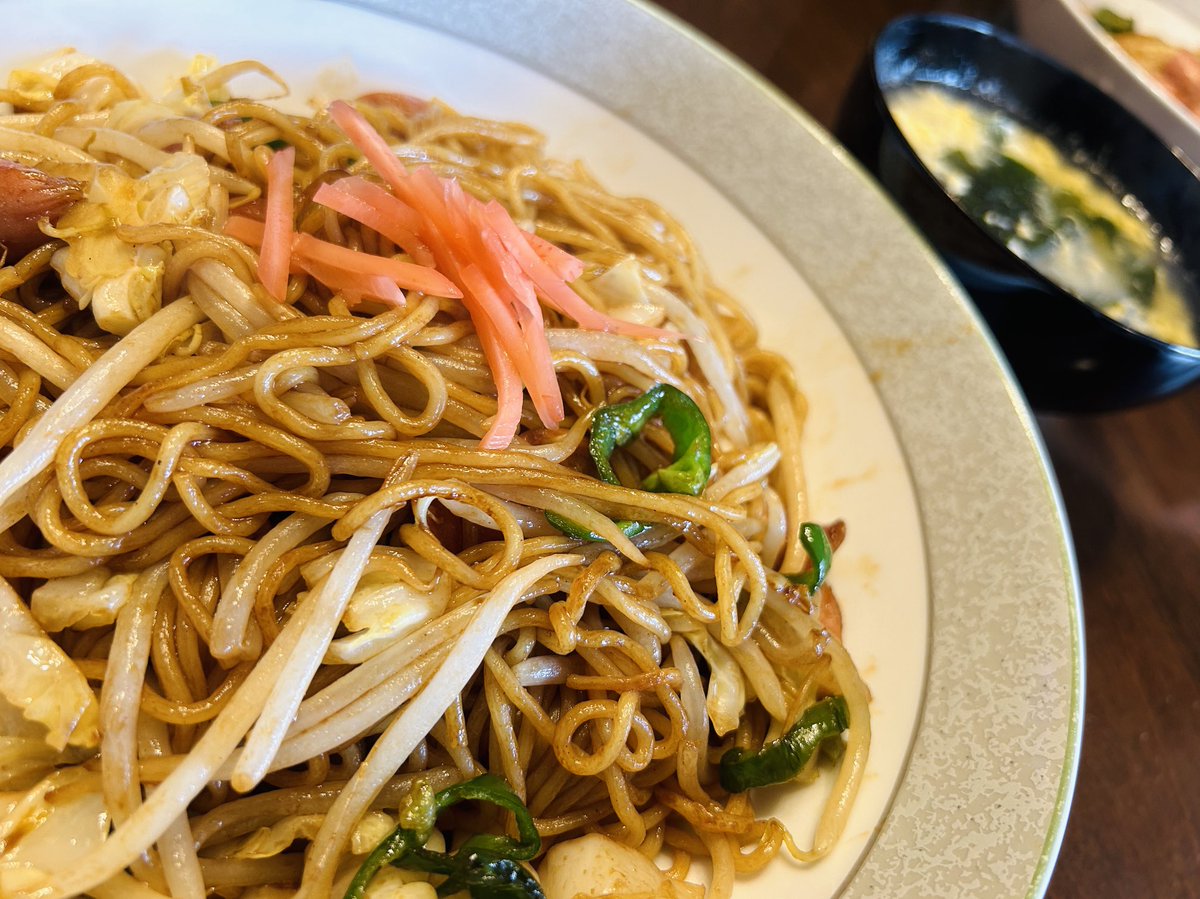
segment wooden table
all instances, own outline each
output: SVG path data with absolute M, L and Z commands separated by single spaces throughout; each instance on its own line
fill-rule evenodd
M 1087 689 L 1083 755 L 1072 813 L 1048 895 L 1053 898 L 1123 899 L 1200 897 L 1200 413 L 1200 388 L 1154 405 L 1114 414 L 1039 419 L 1061 486 L 1073 530 L 1083 590 L 1087 647 Z M 1011 9 L 1003 0 L 660 0 L 661 5 L 712 37 L 764 74 L 822 123 L 831 128 L 853 72 L 875 32 L 893 16 L 916 11 L 954 11 L 1011 24 Z

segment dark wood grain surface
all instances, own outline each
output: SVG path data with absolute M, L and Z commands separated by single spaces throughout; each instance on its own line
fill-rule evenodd
M 1084 745 L 1077 787 L 1065 839 L 1048 894 L 1051 899 L 1135 899 L 1200 897 L 1200 387 L 1141 409 L 1105 415 L 1040 417 L 1039 421 L 1061 485 L 1074 536 L 1083 591 L 1087 648 L 1087 685 Z M 912 11 L 954 11 L 1011 24 L 1011 9 L 1005 0 L 662 0 L 661 5 L 732 51 L 769 78 L 825 126 L 831 129 L 851 79 L 874 34 L 892 17 Z

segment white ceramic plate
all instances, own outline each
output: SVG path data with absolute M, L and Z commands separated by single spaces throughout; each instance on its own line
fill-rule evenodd
M 614 191 L 647 195 L 661 202 L 694 233 L 718 281 L 749 305 L 767 344 L 792 358 L 813 406 L 804 450 L 815 519 L 845 518 L 850 533 L 834 568 L 851 650 L 874 692 L 871 767 L 844 838 L 833 856 L 807 869 L 782 860 L 738 888 L 739 897 L 783 889 L 808 896 L 925 895 L 1017 896 L 1044 891 L 1065 821 L 1079 749 L 1083 655 L 1077 584 L 1057 491 L 1025 406 L 974 313 L 934 257 L 841 150 L 775 92 L 727 57 L 649 8 L 620 0 L 594 0 L 585 8 L 548 0 L 378 2 L 353 6 L 316 1 L 208 2 L 201 8 L 149 2 L 10 0 L 5 12 L 23 28 L 0 39 L 4 68 L 66 44 L 115 63 L 156 92 L 192 53 L 260 58 L 286 76 L 299 97 L 385 87 L 441 98 L 468 112 L 530 122 L 547 133 L 555 155 L 582 158 Z M 763 805 L 789 822 L 802 842 L 810 836 L 819 790 L 781 792 Z
M 1188 109 L 1129 56 L 1094 20 L 1094 12 L 1104 7 L 1133 19 L 1135 31 L 1160 38 L 1176 46 L 1200 51 L 1200 5 L 1193 0 L 1017 0 L 1017 10 L 1021 34 L 1028 41 L 1087 77 L 1140 118 L 1166 142 L 1180 151 L 1200 172 L 1200 115 Z

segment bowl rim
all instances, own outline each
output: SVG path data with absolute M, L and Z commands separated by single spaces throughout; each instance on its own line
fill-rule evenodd
M 885 128 L 898 139 L 908 157 L 947 200 L 951 202 L 973 229 L 1013 260 L 1022 276 L 1044 291 L 1082 307 L 1103 327 L 1139 341 L 1148 341 L 1151 348 L 1200 362 L 1200 348 L 1169 342 L 1119 321 L 1044 275 L 985 228 L 945 187 L 913 147 L 894 118 L 888 100 L 889 91 L 881 84 L 879 60 L 886 40 L 907 28 L 919 25 L 930 25 L 954 31 L 972 32 L 983 38 L 994 40 L 1029 57 L 1062 77 L 1075 82 L 1097 98 L 1121 111 L 1131 123 L 1165 151 L 1184 174 L 1192 178 L 1197 177 L 1188 161 L 1121 103 L 1081 75 L 1029 44 L 1018 36 L 991 22 L 955 13 L 915 13 L 897 17 L 886 24 L 873 41 L 867 57 L 872 88 Z M 971 90 L 945 85 L 950 90 L 958 91 L 982 103 L 1020 118 L 1015 112 Z M 1185 298 L 1194 323 L 1200 328 L 1200 293 Z M 1200 288 L 1200 271 L 1186 268 L 1185 273 L 1193 277 L 1194 287 Z M 936 83 L 907 80 L 903 86 Z

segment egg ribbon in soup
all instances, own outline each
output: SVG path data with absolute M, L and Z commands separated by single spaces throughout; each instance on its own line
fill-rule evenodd
M 1169 343 L 1197 347 L 1197 339 L 1183 291 L 1184 277 L 1159 227 L 1132 196 L 1119 197 L 1087 169 L 1066 159 L 1050 140 L 1017 122 L 1010 114 L 954 90 L 935 85 L 918 85 L 893 92 L 888 99 L 889 109 L 905 138 L 924 163 L 961 207 L 1011 250 L 1049 280 L 1123 324 Z

